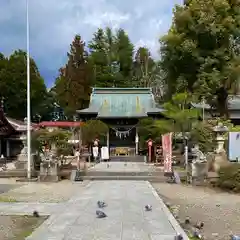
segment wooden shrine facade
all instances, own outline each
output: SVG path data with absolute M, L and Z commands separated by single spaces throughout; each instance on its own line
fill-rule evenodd
M 8 158 L 12 158 L 14 159 L 18 157 L 24 147 L 24 145 L 26 141 L 27 125 L 25 122 L 13 119 L 9 117 L 5 116 L 5 115 L 2 108 L 0 106 L 0 156 L 3 156 Z M 31 128 L 34 129 L 35 125 L 32 125 Z
M 80 119 L 84 121 L 91 119 L 98 119 L 109 125 L 109 130 L 107 137 L 106 144 L 112 154 L 122 154 L 120 150 L 124 153 L 138 154 L 138 145 L 139 139 L 137 125 L 140 119 L 148 117 L 159 118 L 163 117 L 162 113 L 164 110 L 156 104 L 151 88 L 93 88 L 90 99 L 90 103 L 88 109 L 78 110 L 76 111 Z

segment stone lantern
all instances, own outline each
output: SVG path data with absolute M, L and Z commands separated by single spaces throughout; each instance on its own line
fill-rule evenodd
M 213 162 L 213 169 L 216 173 L 220 168 L 220 167 L 225 165 L 229 162 L 228 161 L 225 149 L 224 150 L 224 145 L 226 138 L 226 134 L 229 130 L 227 126 L 225 126 L 221 123 L 220 123 L 216 126 L 215 126 L 213 130 L 216 134 L 216 147 Z
M 222 123 L 218 123 L 218 125 L 214 127 L 213 131 L 216 133 L 216 137 L 217 145 L 215 151 L 217 153 L 225 152 L 224 145 L 226 139 L 225 136 L 228 131 L 229 131 L 228 127 L 223 125 Z

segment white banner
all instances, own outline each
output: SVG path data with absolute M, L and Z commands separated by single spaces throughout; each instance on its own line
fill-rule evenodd
M 101 159 L 104 160 L 109 160 L 109 152 L 108 147 L 104 146 L 106 147 L 102 147 L 101 150 Z

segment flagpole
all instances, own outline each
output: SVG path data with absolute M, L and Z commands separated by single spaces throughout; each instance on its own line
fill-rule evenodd
M 29 180 L 31 177 L 31 115 L 30 106 L 31 108 L 30 101 L 30 56 L 29 51 L 30 53 L 29 46 L 29 5 L 28 0 L 26 0 L 26 29 L 27 47 L 27 176 Z

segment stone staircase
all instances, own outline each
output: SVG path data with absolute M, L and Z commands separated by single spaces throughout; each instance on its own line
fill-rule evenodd
M 110 162 L 144 162 L 144 156 L 137 155 L 135 156 L 110 156 Z
M 164 172 L 159 168 L 154 167 L 154 166 L 139 162 L 111 162 L 109 163 L 100 163 L 91 169 L 83 171 L 78 172 L 75 170 L 72 171 L 71 178 L 72 181 L 75 181 L 75 178 L 77 181 L 88 180 L 142 180 L 154 182 L 166 182 L 167 178 L 164 176 Z

